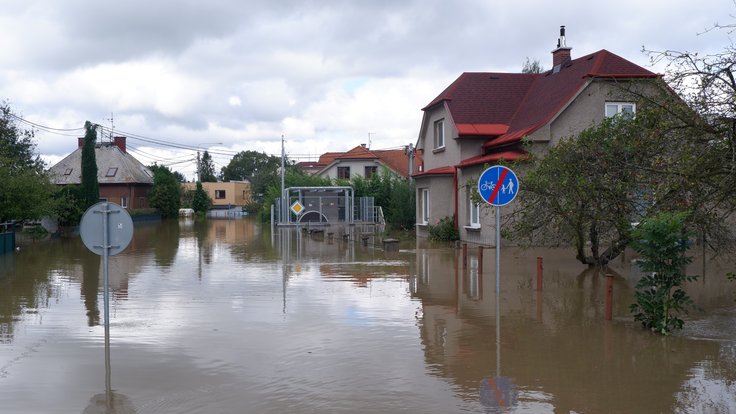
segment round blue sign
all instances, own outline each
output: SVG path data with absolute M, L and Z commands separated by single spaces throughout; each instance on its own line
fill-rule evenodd
M 492 166 L 484 171 L 479 178 L 478 183 L 478 191 L 485 202 L 495 206 L 503 206 L 513 201 L 517 194 L 519 189 L 518 180 L 516 174 L 508 168 L 503 166 Z

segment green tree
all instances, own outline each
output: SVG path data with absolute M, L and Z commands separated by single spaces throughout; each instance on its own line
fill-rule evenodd
M 405 230 L 413 229 L 416 220 L 414 187 L 413 183 L 394 174 L 384 168 L 379 174 L 374 174 L 367 179 L 356 175 L 348 184 L 354 188 L 355 197 L 374 197 L 375 206 L 382 206 L 387 224 L 394 229 Z
M 643 257 L 638 263 L 642 271 L 647 273 L 636 284 L 635 302 L 629 307 L 636 321 L 641 322 L 644 327 L 660 334 L 665 335 L 683 326 L 683 321 L 679 318 L 679 314 L 687 314 L 694 301 L 680 288 L 685 281 L 695 281 L 698 276 L 687 276 L 684 271 L 685 267 L 692 262 L 692 257 L 685 255 L 690 244 L 688 239 L 691 235 L 686 231 L 685 223 L 688 213 L 684 212 L 675 213 L 663 212 L 645 220 L 633 231 L 632 248 Z
M 178 217 L 178 211 L 180 207 L 181 199 L 181 186 L 174 173 L 168 167 L 155 164 L 149 167 L 153 173 L 153 177 L 154 181 L 153 186 L 149 194 L 150 205 L 160 211 L 163 218 L 173 218 Z
M 199 169 L 200 177 L 199 177 L 201 182 L 216 182 L 217 180 L 215 173 L 214 163 L 211 156 L 208 151 L 204 151 L 204 152 L 200 161 Z
M 543 157 L 532 161 L 528 172 L 522 178 L 519 195 L 521 208 L 514 213 L 512 228 L 506 235 L 520 241 L 537 244 L 573 244 L 580 263 L 604 266 L 624 250 L 631 240 L 631 225 L 664 210 L 690 210 L 689 222 L 704 238 L 725 246 L 733 240 L 730 230 L 721 224 L 734 212 L 734 189 L 725 187 L 722 181 L 728 161 L 721 153 L 724 142 L 698 126 L 697 115 L 669 94 L 649 101 L 638 101 L 636 118 L 614 117 L 561 142 Z
M 173 171 L 173 174 L 175 178 L 179 183 L 183 183 L 187 181 L 185 176 L 181 173 L 177 171 Z
M 85 130 L 84 144 L 82 149 L 81 170 L 81 183 L 82 209 L 85 210 L 99 201 L 99 192 L 98 171 L 96 161 L 95 149 L 97 136 L 96 125 L 86 121 L 84 126 Z
M 34 131 L 20 129 L 15 122 L 15 117 L 7 104 L 0 104 L 0 178 L 0 222 L 4 222 L 14 219 L 38 219 L 45 215 L 52 213 L 53 209 L 52 197 L 55 190 L 44 171 L 44 164 L 35 153 Z
M 260 152 L 247 150 L 237 153 L 231 160 L 228 165 L 222 168 L 221 174 L 224 181 L 239 181 L 248 180 L 251 184 L 251 193 L 256 205 L 250 207 L 253 209 L 259 209 L 261 201 L 269 186 L 281 181 L 278 173 L 280 166 L 280 158 Z
M 292 187 L 321 186 L 330 186 L 332 184 L 329 178 L 322 178 L 308 174 L 286 162 L 286 168 L 284 180 L 286 188 Z M 260 205 L 259 216 L 263 222 L 270 220 L 270 205 L 278 200 L 281 196 L 281 188 L 280 177 L 275 176 L 273 181 L 267 188 L 263 199 L 269 201 Z
M 201 182 L 197 182 L 196 187 L 192 199 L 192 207 L 196 213 L 203 214 L 209 209 L 212 204 L 212 201 L 208 195 L 204 190 Z
M 81 187 L 78 185 L 66 185 L 55 194 L 55 212 L 54 214 L 58 221 L 59 225 L 64 226 L 74 226 L 80 223 L 81 218 L 85 211 L 82 207 L 81 194 Z

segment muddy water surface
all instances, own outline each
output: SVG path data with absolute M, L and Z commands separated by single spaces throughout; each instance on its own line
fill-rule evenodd
M 271 231 L 248 219 L 137 225 L 130 248 L 110 260 L 110 343 L 106 365 L 100 257 L 88 252 L 79 239 L 45 241 L 21 246 L 21 251 L 0 258 L 0 412 L 5 413 L 457 413 L 719 413 L 736 412 L 736 289 L 722 276 L 734 265 L 698 257 L 690 270 L 705 277 L 687 287 L 702 309 L 691 316 L 683 332 L 665 339 L 641 330 L 627 313 L 637 273 L 626 256 L 615 264 L 613 321 L 604 322 L 605 278 L 574 262 L 570 251 L 503 249 L 500 295 L 496 296 L 495 251 L 486 249 L 479 265 L 477 248 L 470 248 L 465 262 L 461 250 L 412 242 L 401 244 L 398 252 L 383 252 L 380 238 L 370 235 L 363 246 L 362 229 L 334 230 L 335 235 L 310 235 L 291 228 Z M 536 291 L 536 257 L 544 258 L 544 288 Z

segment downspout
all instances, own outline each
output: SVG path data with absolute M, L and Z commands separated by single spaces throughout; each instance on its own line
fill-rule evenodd
M 459 231 L 458 220 L 459 222 L 458 213 L 458 167 L 454 165 L 454 173 L 453 178 L 454 182 L 453 186 L 454 186 L 454 227 L 456 231 Z

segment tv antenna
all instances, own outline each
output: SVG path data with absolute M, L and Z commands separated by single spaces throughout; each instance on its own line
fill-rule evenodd
M 114 127 L 114 114 L 111 112 L 110 118 L 106 118 L 105 120 L 110 122 L 111 128 L 110 126 L 110 130 L 109 139 L 111 143 L 113 141 Z

